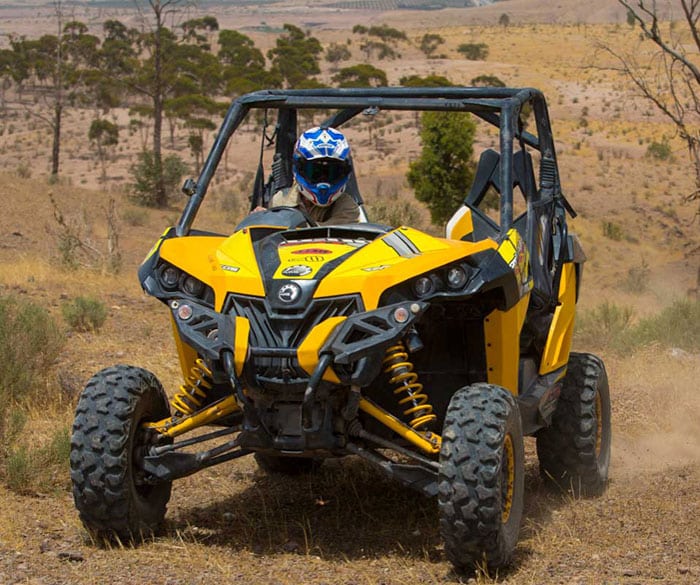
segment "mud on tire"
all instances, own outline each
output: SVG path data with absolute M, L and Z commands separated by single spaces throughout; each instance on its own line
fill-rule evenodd
M 608 380 L 603 361 L 594 355 L 583 353 L 571 353 L 558 404 L 550 426 L 538 432 L 536 441 L 541 474 L 545 480 L 563 490 L 572 491 L 575 496 L 596 496 L 603 492 L 607 484 L 610 458 L 611 434 L 611 412 Z
M 524 451 L 521 419 L 517 404 L 511 393 L 501 387 L 487 384 L 477 384 L 457 390 L 450 401 L 443 429 L 440 462 L 438 503 L 440 518 L 440 530 L 445 543 L 445 552 L 450 561 L 460 570 L 473 570 L 476 564 L 486 561 L 489 567 L 497 568 L 508 564 L 517 543 L 523 510 L 524 486 Z
M 165 392 L 156 377 L 148 371 L 134 367 L 121 365 L 104 369 L 91 378 L 82 393 L 76 411 L 72 432 L 70 462 L 74 501 L 84 525 L 93 537 L 103 540 L 137 541 L 155 532 L 164 517 L 171 490 L 171 483 L 167 482 L 151 485 L 144 483 L 134 463 L 145 439 L 141 423 L 160 420 L 169 416 L 169 408 Z

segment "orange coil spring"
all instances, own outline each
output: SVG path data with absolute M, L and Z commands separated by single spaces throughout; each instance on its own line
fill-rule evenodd
M 213 382 L 212 377 L 212 373 L 200 357 L 195 361 L 195 365 L 190 369 L 190 373 L 185 382 L 180 388 L 171 401 L 171 404 L 176 411 L 184 415 L 188 415 L 198 410 L 202 405 L 207 396 L 208 391 L 212 388 Z
M 396 396 L 406 393 L 398 402 L 400 406 L 409 406 L 402 412 L 406 416 L 411 416 L 412 420 L 408 424 L 414 429 L 420 430 L 438 417 L 433 413 L 433 407 L 428 402 L 428 396 L 422 392 L 424 386 L 417 381 L 418 375 L 413 370 L 413 365 L 408 359 L 408 354 L 402 341 L 395 345 L 388 348 L 383 362 L 384 372 L 391 376 L 389 382 L 393 385 L 397 385 L 393 392 Z

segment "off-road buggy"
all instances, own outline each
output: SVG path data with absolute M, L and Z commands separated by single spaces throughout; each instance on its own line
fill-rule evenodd
M 524 436 L 535 436 L 541 472 L 545 479 L 577 494 L 600 494 L 607 481 L 611 438 L 608 382 L 602 361 L 591 354 L 569 353 L 584 257 L 579 241 L 567 231 L 567 214 L 575 214 L 563 194 L 545 99 L 536 89 L 450 88 L 263 90 L 234 100 L 198 179 L 187 181 L 182 189 L 190 197 L 177 224 L 163 232 L 138 271 L 143 290 L 166 304 L 173 326 L 184 383 L 169 401 L 156 376 L 141 368 L 123 365 L 106 368 L 90 379 L 79 400 L 72 434 L 71 473 L 75 503 L 86 528 L 96 536 L 132 540 L 153 532 L 163 520 L 173 480 L 251 453 L 267 472 L 296 473 L 310 470 L 332 457 L 358 456 L 400 482 L 436 499 L 447 558 L 459 569 L 485 562 L 493 568 L 509 563 L 516 545 L 523 512 Z M 261 152 L 269 151 L 270 162 L 261 157 L 252 195 L 253 206 L 264 204 L 270 193 L 291 183 L 291 155 L 302 117 L 340 129 L 359 116 L 376 116 L 388 111 L 417 127 L 418 117 L 395 112 L 423 111 L 468 112 L 488 126 L 495 146 L 480 153 L 473 184 L 464 186 L 464 202 L 447 225 L 446 237 L 434 237 L 416 229 L 365 222 L 349 225 L 316 225 L 300 210 L 288 207 L 250 213 L 230 234 L 195 230 L 192 224 L 233 134 L 262 121 Z M 362 206 L 357 181 L 352 176 L 347 189 Z M 483 203 L 496 194 L 498 210 L 492 214 Z

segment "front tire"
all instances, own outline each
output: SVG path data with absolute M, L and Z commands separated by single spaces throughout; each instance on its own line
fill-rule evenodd
M 472 570 L 485 561 L 490 568 L 500 568 L 509 563 L 517 543 L 524 507 L 524 450 L 521 419 L 517 404 L 512 394 L 502 387 L 483 383 L 462 388 L 453 395 L 448 408 L 443 429 L 440 462 L 438 503 L 440 518 L 440 530 L 445 543 L 445 551 L 448 558 L 458 570 Z
M 602 494 L 607 484 L 609 469 L 611 441 L 611 410 L 608 380 L 603 361 L 594 355 L 583 353 L 571 353 L 558 404 L 550 426 L 537 433 L 537 449 L 541 474 L 545 480 L 564 490 L 571 490 L 575 496 L 596 496 Z
M 71 441 L 70 465 L 74 500 L 83 524 L 93 537 L 102 540 L 138 541 L 154 533 L 162 522 L 171 493 L 171 481 L 152 485 L 144 482 L 136 464 L 140 452 L 146 445 L 147 436 L 142 427 L 143 423 L 161 420 L 169 416 L 169 408 L 167 398 L 160 383 L 154 375 L 144 369 L 120 365 L 104 369 L 91 378 L 81 395 L 76 411 Z

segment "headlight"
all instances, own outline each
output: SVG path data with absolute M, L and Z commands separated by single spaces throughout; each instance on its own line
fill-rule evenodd
M 433 292 L 434 288 L 433 282 L 430 278 L 426 276 L 422 276 L 415 280 L 413 284 L 413 289 L 415 294 L 420 298 L 427 296 Z
M 187 276 L 183 281 L 182 290 L 187 294 L 192 296 L 199 297 L 203 293 L 204 289 L 204 284 L 197 279 L 191 276 Z
M 177 287 L 181 273 L 178 269 L 171 265 L 166 265 L 160 270 L 159 277 L 162 286 L 167 290 L 175 290 Z
M 456 290 L 461 289 L 467 282 L 467 275 L 465 271 L 462 267 L 458 266 L 454 266 L 448 270 L 446 277 L 447 283 L 449 288 Z

